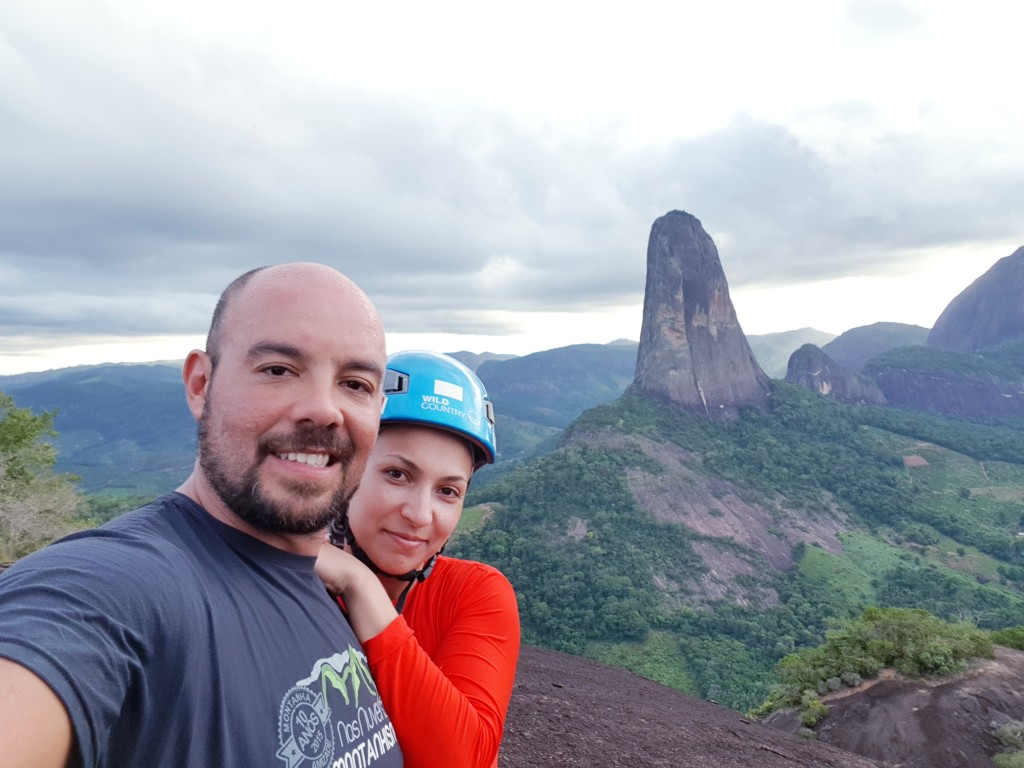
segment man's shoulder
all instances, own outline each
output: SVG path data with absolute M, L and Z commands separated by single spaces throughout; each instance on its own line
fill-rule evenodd
M 188 547 L 181 534 L 183 502 L 176 493 L 162 497 L 143 507 L 124 514 L 102 526 L 73 533 L 29 555 L 13 565 L 4 577 L 8 579 L 34 573 L 43 573 L 48 581 L 79 580 L 130 585 L 179 573 L 181 553 Z
M 197 504 L 181 493 L 173 492 L 159 497 L 145 505 L 114 518 L 100 527 L 74 534 L 70 538 L 101 534 L 105 532 L 118 532 L 128 534 L 161 529 L 169 525 L 178 516 L 187 515 L 193 510 L 202 511 Z

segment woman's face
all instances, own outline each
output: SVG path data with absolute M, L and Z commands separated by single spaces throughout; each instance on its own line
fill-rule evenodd
M 358 544 L 381 570 L 393 574 L 401 574 L 418 569 L 443 546 L 458 523 L 472 471 L 472 455 L 468 441 L 442 430 L 412 425 L 388 425 L 380 432 L 359 487 L 349 503 L 349 525 Z

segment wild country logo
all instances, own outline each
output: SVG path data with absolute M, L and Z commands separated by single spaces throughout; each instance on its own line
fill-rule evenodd
M 477 425 L 480 423 L 480 415 L 478 411 L 466 411 L 452 404 L 451 399 L 436 395 L 422 395 L 420 407 L 423 410 L 433 411 L 452 416 L 456 421 L 469 420 L 472 424 Z
M 361 652 L 350 645 L 346 651 L 316 662 L 309 677 L 300 681 L 284 695 L 279 714 L 279 748 L 277 755 L 290 768 L 365 768 L 393 749 L 397 742 L 393 727 L 384 710 L 365 658 Z

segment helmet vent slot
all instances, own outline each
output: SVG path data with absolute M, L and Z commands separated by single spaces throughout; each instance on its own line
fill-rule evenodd
M 409 391 L 409 378 L 407 374 L 401 373 L 392 369 L 387 369 L 384 381 L 384 393 L 388 395 L 393 394 L 401 394 Z

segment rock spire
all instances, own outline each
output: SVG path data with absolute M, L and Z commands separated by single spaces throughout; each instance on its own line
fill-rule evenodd
M 692 411 L 713 415 L 732 416 L 743 406 L 766 407 L 769 378 L 756 361 L 737 319 L 716 246 L 695 217 L 682 211 L 671 211 L 654 222 L 650 235 L 647 256 L 647 272 L 643 316 L 633 390 L 663 399 Z

